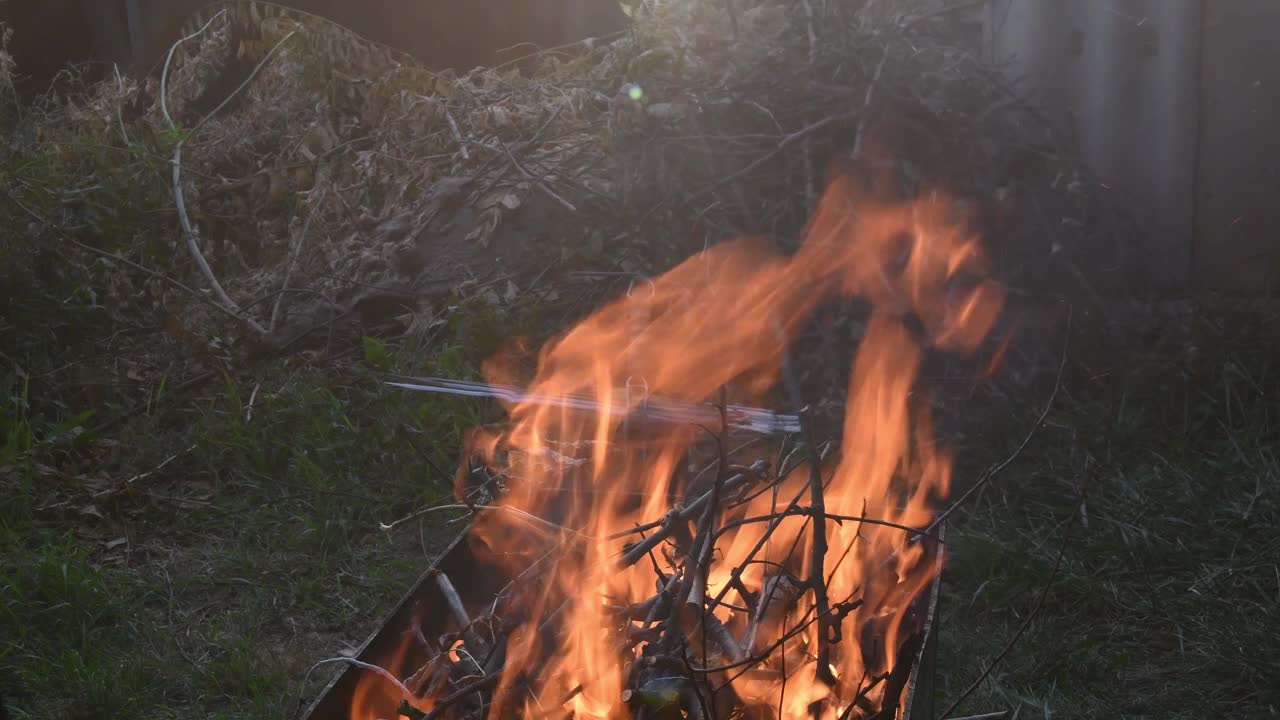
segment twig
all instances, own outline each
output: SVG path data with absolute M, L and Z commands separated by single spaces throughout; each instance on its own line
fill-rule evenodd
M 799 507 L 798 503 L 807 489 L 807 486 L 799 489 L 784 510 L 771 520 L 759 537 L 753 548 L 731 572 L 730 579 L 721 588 L 712 602 L 718 604 L 723 601 L 729 590 L 733 588 L 735 584 L 740 583 L 742 574 L 747 566 L 771 539 L 773 532 L 782 521 L 794 508 Z
M 711 489 L 684 507 L 671 510 L 660 522 L 660 526 L 656 532 L 628 549 L 618 563 L 620 568 L 625 568 L 635 564 L 651 550 L 669 538 L 679 525 L 687 522 L 702 512 L 710 502 L 715 491 Z M 747 481 L 748 475 L 744 473 L 735 475 L 724 481 L 722 493 L 732 492 Z
M 292 30 L 279 40 L 264 56 L 245 79 L 212 110 L 200 119 L 187 135 L 192 136 L 211 119 L 215 116 L 246 88 L 247 88 L 280 48 L 298 32 Z
M 423 720 L 433 720 L 445 712 L 448 708 L 462 699 L 474 693 L 488 689 L 496 685 L 502 676 L 501 673 L 495 673 L 474 681 L 462 687 L 439 701 L 433 709 L 424 716 Z
M 201 35 L 218 19 L 226 13 L 225 9 L 215 14 L 202 26 L 191 34 L 176 41 L 169 49 L 162 69 L 159 96 L 162 115 L 170 127 L 174 128 L 175 124 L 168 110 L 167 97 L 167 86 L 168 76 L 174 54 L 180 45 Z
M 578 208 L 558 194 L 547 185 L 542 178 L 531 174 L 515 157 L 506 145 L 502 143 L 502 149 L 511 163 L 526 179 L 530 181 L 540 190 L 550 198 L 571 212 L 578 213 Z
M 252 422 L 254 408 L 257 396 L 261 386 L 261 383 L 255 383 L 254 387 L 247 402 L 245 413 L 244 421 L 246 425 Z
M 938 716 L 946 719 L 957 707 L 973 693 L 1012 649 L 1041 610 L 1057 576 L 1076 522 L 1086 498 L 1091 471 L 1088 466 L 1089 459 L 1086 459 L 1086 466 L 1079 499 L 1069 518 L 1061 539 L 1056 558 L 1050 574 L 1032 610 L 1024 619 L 1008 642 L 966 690 Z
M 825 502 L 822 476 L 822 459 L 818 451 L 812 425 L 812 411 L 804 405 L 800 387 L 791 363 L 790 354 L 786 352 L 782 367 L 783 383 L 791 402 L 796 408 L 808 455 L 810 509 L 813 519 L 812 539 L 808 585 L 815 595 L 818 629 L 818 644 L 816 678 L 831 688 L 837 683 L 830 662 L 830 644 L 841 640 L 841 627 L 830 615 L 830 602 L 826 592 L 825 571 L 825 558 L 827 551 Z M 787 510 L 797 505 L 794 500 Z
M 435 582 L 460 628 L 467 628 L 472 622 L 456 589 L 447 575 L 436 569 L 433 573 Z
M 195 450 L 198 445 L 192 445 L 170 456 L 150 470 L 136 474 L 125 481 L 125 487 L 131 486 L 138 481 L 145 479 L 158 472 L 175 460 L 182 456 Z M 120 488 L 113 488 L 95 493 L 94 496 L 96 498 L 106 494 L 117 492 Z
M 281 287 L 281 292 L 277 294 L 272 310 L 268 327 L 269 332 L 274 333 L 277 329 L 283 300 L 286 294 L 297 260 L 315 217 L 319 209 L 319 201 L 309 214 L 301 230 L 297 241 L 291 249 L 285 274 Z M 324 199 L 322 194 L 321 201 Z
M 459 147 L 463 160 L 470 160 L 470 155 L 462 136 L 457 121 L 446 106 L 444 109 L 446 119 L 450 128 L 452 134 Z
M 876 720 L 896 720 L 902 694 L 924 642 L 924 630 L 913 633 L 904 641 L 899 649 L 897 663 L 885 679 L 885 688 L 879 709 L 873 717 Z
M 195 231 L 187 211 L 181 181 L 182 153 L 186 138 L 181 138 L 175 144 L 171 161 L 172 169 L 171 182 L 176 207 L 189 252 L 219 301 L 223 305 L 238 317 L 249 327 L 260 335 L 268 335 L 267 330 L 253 319 L 241 316 L 239 307 L 224 290 L 212 270 L 199 247 Z M 182 43 L 199 35 L 222 13 L 218 14 L 193 34 L 180 39 L 170 48 L 162 74 L 160 89 L 162 112 L 171 130 L 178 133 L 178 128 L 169 113 L 167 106 L 167 81 L 170 64 L 177 47 Z
M 530 138 L 529 140 L 516 143 L 514 149 L 510 151 L 512 155 L 519 157 L 541 139 L 548 128 L 559 118 L 562 109 L 557 107 Z M 482 196 L 488 193 L 504 179 L 511 166 L 507 164 L 494 173 L 478 194 Z M 474 172 L 477 177 L 484 172 L 493 164 L 499 161 L 500 155 L 495 153 Z M 491 150 L 495 150 L 491 146 L 480 143 L 474 143 Z
M 1058 367 L 1054 386 L 1043 410 L 1022 441 L 1012 454 L 985 473 L 958 499 L 935 519 L 921 535 L 926 535 L 933 532 L 962 505 L 981 488 L 1013 462 L 1027 446 L 1037 431 L 1044 423 L 1053 406 L 1061 386 L 1068 355 L 1072 323 L 1072 308 L 1068 305 L 1067 325 L 1060 362 Z
M 472 505 L 456 504 L 449 504 L 424 508 L 391 523 L 380 523 L 380 530 L 387 532 L 391 531 L 402 525 L 434 512 L 464 510 L 470 511 L 483 510 L 502 512 L 508 512 L 528 522 L 529 524 L 543 528 L 555 533 L 572 535 L 584 539 L 593 539 L 590 535 L 551 522 L 515 507 L 503 505 L 488 505 L 476 504 Z
M 869 84 L 861 112 L 855 113 L 841 113 L 824 118 L 783 137 L 776 147 L 768 153 L 690 197 L 696 198 L 714 191 L 747 175 L 777 156 L 790 145 L 802 140 L 835 123 L 859 116 L 859 126 L 852 157 L 858 157 L 861 152 L 861 140 L 867 120 L 867 110 L 874 96 L 874 92 L 888 57 L 887 46 L 873 78 Z
M 131 147 L 132 143 L 123 119 L 122 109 L 123 103 L 116 103 L 115 106 L 117 121 L 120 127 L 120 131 L 126 148 Z M 113 63 L 113 70 L 120 96 L 124 98 L 125 92 L 124 82 L 120 73 L 118 64 Z
M 712 497 L 704 514 L 698 533 L 701 544 L 695 543 L 698 553 L 696 557 L 695 595 L 688 600 L 690 604 L 696 606 L 698 624 L 701 630 L 705 664 L 705 650 L 709 633 L 730 659 L 735 661 L 742 659 L 742 652 L 736 641 L 714 614 L 715 606 L 706 606 L 705 591 L 715 544 L 715 530 L 720 509 L 720 494 L 725 481 L 729 465 L 723 433 L 727 432 L 728 427 L 725 390 L 722 386 L 719 408 L 721 434 L 713 434 L 718 450 L 717 474 L 712 489 Z M 699 693 L 700 704 L 702 699 Z
M 491 72 L 504 69 L 533 57 L 546 54 L 559 53 L 576 47 L 585 44 L 587 40 L 577 40 L 571 42 L 547 48 L 539 48 L 533 43 L 520 43 L 500 49 L 496 52 L 500 55 L 523 45 L 528 45 L 538 49 L 525 55 L 514 57 L 490 68 Z M 608 42 L 627 34 L 630 30 L 620 30 L 602 36 L 598 38 L 590 38 L 590 40 Z
M 119 255 L 96 248 L 80 242 L 74 239 L 69 239 L 70 242 L 80 248 L 114 261 L 119 262 L 170 284 L 234 319 L 240 322 L 254 322 L 235 309 L 214 301 L 204 294 L 177 280 L 157 272 Z
M 806 15 L 807 34 L 809 46 L 808 59 L 808 64 L 812 66 L 816 63 L 818 49 L 818 41 L 815 30 L 814 19 L 814 12 L 809 0 L 800 0 Z
M 213 111 L 203 117 L 189 133 L 177 140 L 173 148 L 171 182 L 177 211 L 189 252 L 220 303 L 236 314 L 243 323 L 260 335 L 268 335 L 269 331 L 253 319 L 242 315 L 239 307 L 224 290 L 200 249 L 195 229 L 187 211 L 181 178 L 183 150 L 188 139 L 251 82 L 283 43 L 294 35 L 292 31 L 279 41 L 254 69 L 246 80 L 223 100 Z M 159 91 L 162 113 L 170 129 L 175 133 L 180 130 L 169 112 L 167 101 L 167 82 L 173 58 L 179 45 L 199 36 L 217 19 L 224 14 L 225 10 L 216 14 L 195 32 L 176 41 L 169 49 L 162 72 Z
M 773 522 L 793 516 L 804 516 L 813 517 L 817 514 L 814 508 L 796 505 L 774 513 L 744 518 L 727 523 L 717 531 L 717 539 L 726 533 L 744 525 L 765 522 Z M 922 536 L 928 534 L 925 529 L 861 515 L 849 515 L 826 513 L 824 509 L 823 516 L 827 521 L 838 522 L 855 522 L 892 528 L 911 533 L 915 536 Z
M 869 118 L 869 109 L 874 97 L 875 92 L 886 64 L 889 52 L 888 46 L 885 46 L 881 59 L 871 80 L 868 85 L 863 101 L 862 108 L 855 137 L 854 147 L 851 152 L 851 159 L 858 160 L 861 156 L 864 144 L 864 136 Z
M 779 572 L 765 578 L 742 638 L 741 647 L 748 653 L 754 646 L 761 625 L 772 613 L 774 598 L 780 596 L 784 607 L 789 606 L 796 600 L 803 590 L 789 573 Z M 790 598 L 778 595 L 779 589 L 786 586 L 786 594 L 795 596 Z M 782 619 L 785 632 L 786 612 L 782 612 Z M 796 539 L 801 536 L 797 532 Z
M 808 583 L 815 596 L 818 624 L 817 679 L 829 686 L 835 686 L 836 680 L 830 664 L 830 644 L 841 640 L 841 627 L 830 615 L 830 602 L 826 592 L 825 571 L 825 560 L 827 548 L 825 502 L 821 470 L 821 459 L 818 454 L 812 429 L 812 417 L 808 411 L 801 410 L 800 417 L 809 456 L 809 484 L 811 511 L 813 519 L 809 578 Z
M 746 176 L 761 166 L 779 155 L 789 146 L 805 138 L 838 122 L 851 119 L 852 113 L 838 113 L 824 118 L 783 137 L 775 148 L 763 156 L 758 158 L 739 170 L 717 181 L 700 191 L 690 196 L 690 199 L 698 198 Z
M 742 661 L 745 657 L 744 651 L 725 626 L 712 612 L 709 607 L 702 615 L 702 624 L 716 644 L 730 661 L 736 663 Z
M 813 609 L 809 609 L 798 625 L 785 633 L 761 652 L 746 658 L 740 662 L 730 663 L 714 667 L 702 667 L 689 664 L 688 669 L 699 674 L 710 674 L 727 671 L 733 668 L 760 662 L 792 638 L 806 631 L 808 627 L 819 620 L 820 616 L 809 617 L 808 613 L 813 612 Z
M 342 657 L 336 657 L 321 660 L 312 665 L 305 674 L 299 692 L 298 703 L 301 708 L 303 703 L 302 694 L 305 689 L 308 680 L 314 670 L 323 665 L 337 663 L 347 664 L 368 671 L 373 672 L 381 676 L 397 688 L 405 699 L 414 697 L 413 693 L 391 672 L 381 667 L 352 658 Z
M 839 720 L 850 720 L 854 711 L 860 709 L 866 709 L 864 704 L 869 693 L 888 678 L 888 673 L 883 674 L 872 677 L 869 683 L 865 685 L 861 684 L 867 680 L 865 670 L 863 679 L 859 681 L 858 691 L 853 700 L 846 708 L 839 718 Z

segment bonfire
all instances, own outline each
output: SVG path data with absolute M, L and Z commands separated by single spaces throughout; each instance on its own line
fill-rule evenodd
M 480 575 L 501 577 L 500 591 L 468 607 L 446 574 L 434 578 L 449 612 L 447 632 L 430 638 L 417 627 L 405 630 L 402 656 L 413 646 L 429 658 L 404 679 L 386 671 L 364 675 L 349 714 L 355 720 L 396 717 L 461 718 L 897 718 L 909 673 L 922 642 L 921 597 L 938 574 L 937 506 L 950 487 L 951 457 L 936 441 L 917 375 L 926 351 L 972 353 L 991 330 L 1003 303 L 968 220 L 949 196 L 931 191 L 912 201 L 873 200 L 847 176 L 829 186 L 796 253 L 785 257 L 750 239 L 717 245 L 599 310 L 543 348 L 531 379 L 495 360 L 485 370 L 493 387 L 522 385 L 525 393 L 505 396 L 507 421 L 471 433 L 458 476 L 457 498 L 474 512 L 466 537 Z M 825 444 L 791 370 L 788 350 L 821 302 L 856 296 L 872 306 L 866 330 L 852 363 L 841 441 Z M 729 387 L 736 411 L 780 401 L 791 404 L 800 428 L 791 441 L 739 436 L 762 429 L 730 419 Z M 683 422 L 671 407 L 711 409 Z

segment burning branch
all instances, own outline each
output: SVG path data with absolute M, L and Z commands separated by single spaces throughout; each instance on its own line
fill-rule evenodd
M 812 420 L 802 413 L 801 421 L 804 426 L 810 459 L 809 468 L 809 491 L 812 517 L 813 537 L 811 548 L 810 571 L 808 583 L 815 595 L 818 618 L 818 636 L 817 679 L 829 686 L 834 686 L 836 682 L 831 663 L 830 644 L 841 640 L 839 624 L 831 621 L 829 600 L 827 596 L 825 574 L 825 560 L 827 552 L 825 499 L 821 474 L 821 462 L 818 456 L 811 426 Z

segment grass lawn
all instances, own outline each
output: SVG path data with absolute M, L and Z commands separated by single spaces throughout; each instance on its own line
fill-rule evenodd
M 0 569 L 0 682 L 13 718 L 282 717 L 295 706 L 303 671 L 315 659 L 360 645 L 376 618 L 415 580 L 448 528 L 423 524 L 385 536 L 377 527 L 448 492 L 419 453 L 429 453 L 438 467 L 451 466 L 460 426 L 478 420 L 475 404 L 389 394 L 357 367 L 350 376 L 333 367 L 326 373 L 302 371 L 220 382 L 162 416 L 138 418 L 112 435 L 81 441 L 90 457 L 80 469 L 70 455 L 36 452 L 9 459 L 3 482 L 0 539 L 6 559 Z
M 1185 352 L 1148 355 L 1134 350 L 1108 357 L 1076 339 L 1077 355 L 1044 426 L 1006 471 L 991 482 L 947 536 L 953 554 L 945 577 L 941 643 L 940 710 L 969 685 L 1025 624 L 1025 633 L 958 714 L 1006 708 L 1023 718 L 1147 717 L 1151 718 L 1280 717 L 1280 458 L 1280 383 L 1277 344 L 1260 342 L 1260 332 L 1247 331 L 1235 337 L 1202 326 L 1194 342 L 1199 356 L 1188 360 Z M 1089 483 L 1057 575 L 1039 612 L 1028 620 L 1044 590 L 1087 474 Z M 1028 426 L 1038 408 L 1026 407 L 1015 425 Z

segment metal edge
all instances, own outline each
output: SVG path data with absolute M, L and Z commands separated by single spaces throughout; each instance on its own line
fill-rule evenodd
M 938 628 L 936 627 L 945 547 L 945 524 L 938 527 L 936 567 L 935 577 L 931 587 L 923 627 L 926 637 L 915 657 L 906 690 L 901 716 L 905 720 L 932 720 L 934 711 L 933 691 Z M 368 657 L 370 649 L 382 639 L 387 628 L 411 607 L 415 600 L 431 587 L 429 580 L 438 567 L 447 562 L 460 546 L 464 545 L 470 531 L 469 526 L 460 533 L 436 556 L 414 584 L 382 618 L 354 655 L 356 659 L 366 662 L 377 662 L 376 658 Z M 340 683 L 360 670 L 348 665 L 344 670 L 331 678 L 318 693 L 301 716 L 305 720 L 312 720 L 313 716 L 330 697 Z
M 382 639 L 386 630 L 396 618 L 411 608 L 413 603 L 429 585 L 429 580 L 438 567 L 448 559 L 465 542 L 470 530 L 469 525 L 447 545 L 431 562 L 419 578 L 392 608 L 378 622 L 371 633 L 361 645 L 353 657 L 364 662 L 377 662 L 373 658 L 367 657 L 371 648 Z M 335 688 L 349 676 L 362 671 L 347 664 L 342 671 L 334 675 L 316 695 L 301 717 L 305 720 L 310 720 L 315 713 L 329 698 Z
M 909 679 L 901 717 L 907 720 L 934 720 L 934 686 L 938 629 L 937 624 L 945 546 L 945 523 L 938 526 L 936 569 L 932 586 L 924 624 L 925 639 L 913 663 L 912 671 Z

